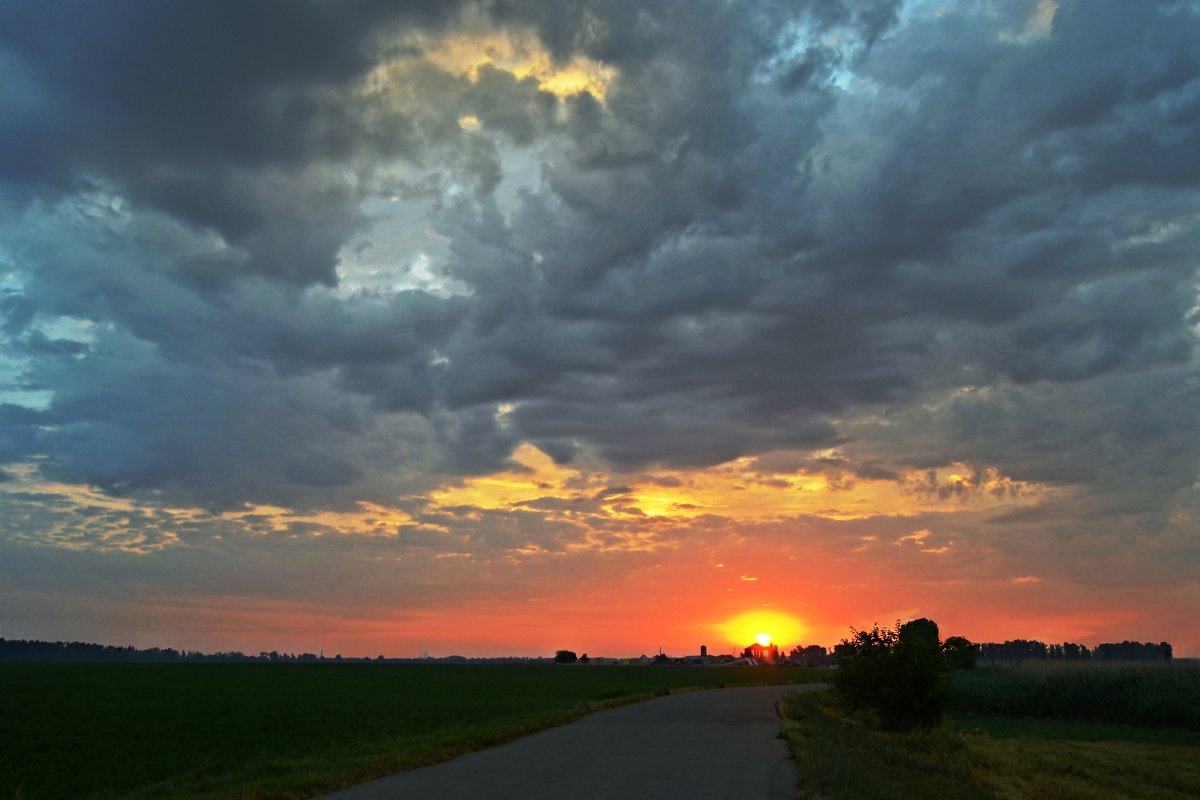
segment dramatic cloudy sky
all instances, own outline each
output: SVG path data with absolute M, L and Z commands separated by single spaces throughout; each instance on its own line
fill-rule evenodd
M 595 0 L 143 2 L 6 2 L 0 22 L 0 635 L 196 648 L 413 654 L 547 653 L 560 646 L 595 653 L 727 651 L 762 626 L 788 642 L 834 643 L 849 627 L 925 615 L 972 639 L 1172 640 L 1181 654 L 1200 655 L 1200 3 L 1063 0 Z

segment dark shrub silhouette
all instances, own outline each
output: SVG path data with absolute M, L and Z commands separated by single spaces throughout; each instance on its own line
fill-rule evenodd
M 942 650 L 948 667 L 952 669 L 967 670 L 975 667 L 979 651 L 978 646 L 961 636 L 953 636 L 947 638 L 942 645 Z
M 852 630 L 852 636 L 842 641 L 834 650 L 838 669 L 830 679 L 834 689 L 851 710 L 869 709 L 877 715 L 882 726 L 890 730 L 931 729 L 941 721 L 947 702 L 945 680 L 946 660 L 941 651 L 936 623 L 922 617 L 893 629 L 875 627 L 868 631 Z
M 554 661 L 557 663 L 564 664 L 575 663 L 577 660 L 577 656 L 574 651 L 566 650 L 557 650 L 555 656 Z

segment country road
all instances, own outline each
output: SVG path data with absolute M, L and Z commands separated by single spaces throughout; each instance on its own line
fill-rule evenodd
M 795 796 L 796 777 L 785 742 L 778 737 L 780 724 L 773 705 L 784 693 L 821 688 L 810 684 L 697 691 L 668 696 L 592 714 L 576 722 L 436 765 L 388 777 L 325 796 L 319 800 L 399 800 L 437 796 L 492 800 L 547 800 L 634 797 L 644 800 L 686 798 L 690 800 L 725 800 L 729 798 L 789 800 Z

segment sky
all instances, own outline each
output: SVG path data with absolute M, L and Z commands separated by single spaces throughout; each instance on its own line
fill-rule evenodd
M 975 641 L 1172 641 L 1178 655 L 1200 656 L 1200 3 L 1061 0 L 532 0 L 160 2 L 54 0 L 0 5 L 0 636 L 200 649 L 401 656 L 689 653 L 734 651 L 767 631 L 781 644 L 834 644 L 851 630 L 923 616 Z

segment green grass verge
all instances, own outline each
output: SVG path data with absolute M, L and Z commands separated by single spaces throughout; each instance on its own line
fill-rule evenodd
M 1061 798 L 1065 800 L 1192 800 L 1200 796 L 1200 736 L 1188 730 L 1156 730 L 1131 726 L 1068 720 L 1016 719 L 997 716 L 973 716 L 954 720 L 955 725 L 970 725 L 975 734 L 964 738 L 970 753 L 972 780 L 996 798 Z
M 847 719 L 830 692 L 792 694 L 779 703 L 785 732 L 797 760 L 800 781 L 799 796 L 808 800 L 905 800 L 909 798 L 994 798 L 998 800 L 1123 800 L 1178 800 L 1200 797 L 1200 736 L 1186 729 L 1159 729 L 1068 719 L 1036 719 L 974 714 L 954 716 L 948 725 L 929 733 L 884 733 L 873 728 L 870 718 Z
M 660 667 L 491 665 L 49 664 L 0 664 L 0 799 L 9 800 L 160 798 L 267 800 L 271 798 L 304 798 L 398 771 L 425 765 L 575 719 L 594 710 L 685 688 L 819 681 L 826 673 L 815 670 Z
M 863 717 L 850 718 L 839 708 L 831 692 L 806 692 L 788 695 L 781 700 L 779 708 L 783 722 L 783 734 L 791 744 L 799 775 L 799 797 L 809 800 L 907 800 L 911 798 L 954 798 L 964 800 L 992 797 L 972 777 L 969 751 L 962 737 L 947 729 L 938 729 L 926 734 L 905 734 L 885 733 L 875 729 L 871 719 Z

